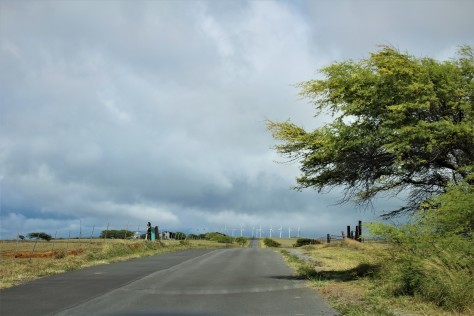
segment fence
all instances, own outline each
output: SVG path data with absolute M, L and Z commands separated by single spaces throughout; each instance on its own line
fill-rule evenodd
M 359 220 L 357 226 L 355 226 L 355 230 L 351 230 L 351 226 L 347 224 L 346 231 L 347 232 L 341 231 L 341 235 L 335 235 L 327 234 L 326 238 L 326 242 L 329 243 L 333 240 L 343 240 L 347 238 L 361 242 L 365 241 L 362 238 L 362 221 Z
M 125 239 L 133 239 L 128 232 L 137 233 L 134 237 L 142 235 L 146 233 L 146 225 L 132 225 L 128 224 L 120 226 L 114 226 L 109 223 L 105 225 L 82 225 L 82 222 L 76 230 L 67 229 L 61 230 L 57 230 L 52 233 L 44 232 L 37 238 L 28 240 L 24 235 L 18 233 L 16 239 L 12 240 L 2 240 L 0 247 L 0 256 L 3 258 L 27 258 L 50 257 L 61 255 L 76 255 L 89 250 L 99 250 L 105 242 L 114 242 L 109 233 L 113 231 L 123 231 L 123 236 L 116 237 L 121 243 Z M 44 241 L 41 237 L 45 237 Z

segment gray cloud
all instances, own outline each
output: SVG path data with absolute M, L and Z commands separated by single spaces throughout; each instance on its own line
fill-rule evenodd
M 2 96 L 0 118 L 1 236 L 8 237 L 37 230 L 68 232 L 108 225 L 142 227 L 148 220 L 165 228 L 191 231 L 246 227 L 247 233 L 254 226 L 299 226 L 308 234 L 336 232 L 357 219 L 369 220 L 375 217 L 374 213 L 355 211 L 353 205 L 333 206 L 340 193 L 334 191 L 325 195 L 290 190 L 298 173 L 297 165 L 274 164 L 281 159 L 270 149 L 274 142 L 265 128 L 264 120 L 292 120 L 311 129 L 329 118 L 314 118 L 311 106 L 299 98 L 293 84 L 316 77 L 316 69 L 340 58 L 361 58 L 378 45 L 388 43 L 417 54 L 446 58 L 453 55 L 456 44 L 472 44 L 473 23 L 468 15 L 474 5 L 468 1 L 357 2 L 305 1 L 288 2 L 274 1 L 177 2 L 173 1 L 20 1 L 1 1 L 0 6 L 0 92 Z M 400 204 L 397 200 L 383 200 L 375 209 L 387 208 Z

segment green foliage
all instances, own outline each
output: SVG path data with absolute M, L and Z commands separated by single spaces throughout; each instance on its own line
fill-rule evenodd
M 213 241 L 220 243 L 231 243 L 233 242 L 233 238 L 227 235 L 217 232 L 211 232 L 205 234 L 205 239 Z
M 268 247 L 280 247 L 281 245 L 281 244 L 272 239 L 269 238 L 265 238 L 263 241 L 265 246 Z
M 247 244 L 248 240 L 247 238 L 243 237 L 238 237 L 234 238 L 234 241 L 238 244 L 243 247 L 244 246 Z
M 48 234 L 43 232 L 32 232 L 34 233 L 30 233 L 26 236 L 31 239 L 35 238 L 37 239 L 41 239 L 45 240 L 49 242 L 52 238 L 51 235 Z
M 175 239 L 178 240 L 185 240 L 186 238 L 186 234 L 182 232 L 176 232 L 175 235 Z
M 187 239 L 195 240 L 200 239 L 199 235 L 193 234 L 188 234 L 187 237 Z
M 394 294 L 418 296 L 434 303 L 448 310 L 463 312 L 472 306 L 474 299 L 474 254 L 473 239 L 474 185 L 462 183 L 449 188 L 446 193 L 436 197 L 425 204 L 423 209 L 419 210 L 412 218 L 410 223 L 397 227 L 377 223 L 369 225 L 371 234 L 382 237 L 392 242 L 395 246 L 392 256 L 385 264 L 384 279 L 389 281 L 392 285 L 391 289 Z
M 298 238 L 295 244 L 294 243 L 294 247 L 300 247 L 305 245 L 309 245 L 317 243 L 321 243 L 320 242 L 309 238 Z
M 120 239 L 124 239 L 132 237 L 134 234 L 134 232 L 127 230 L 103 230 L 102 232 L 101 230 L 100 238 Z
M 276 150 L 291 161 L 300 161 L 302 174 L 297 180 L 297 189 L 312 188 L 319 189 L 345 186 L 345 194 L 341 201 L 369 202 L 381 192 L 396 194 L 402 191 L 411 192 L 405 207 L 388 215 L 407 210 L 413 211 L 432 196 L 443 192 L 451 180 L 459 182 L 463 180 L 473 183 L 474 155 L 474 59 L 471 47 L 461 47 L 455 60 L 440 62 L 428 57 L 417 58 L 384 45 L 379 51 L 360 61 L 345 61 L 336 63 L 320 70 L 326 79 L 308 81 L 300 84 L 301 94 L 313 102 L 318 113 L 328 112 L 334 116 L 334 122 L 309 132 L 290 122 L 268 122 L 267 126 L 275 138 L 283 142 L 276 146 Z

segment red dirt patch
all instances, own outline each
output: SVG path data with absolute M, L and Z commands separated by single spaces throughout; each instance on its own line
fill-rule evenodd
M 65 251 L 57 250 L 55 251 L 37 252 L 31 253 L 33 252 L 6 252 L 1 255 L 8 257 L 21 258 L 52 258 L 61 257 Z M 76 249 L 72 250 L 68 250 L 66 255 L 79 255 L 83 253 L 84 253 L 84 249 Z

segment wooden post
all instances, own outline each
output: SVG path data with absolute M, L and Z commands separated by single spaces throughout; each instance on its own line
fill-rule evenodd
M 104 237 L 104 242 L 106 239 L 108 234 L 109 224 L 110 223 L 108 223 L 106 231 Z
M 351 231 L 350 234 L 350 238 L 353 239 L 354 239 L 354 231 Z
M 52 251 L 54 251 L 55 243 L 57 235 L 57 231 L 55 231 L 55 233 L 52 245 Z
M 68 248 L 70 240 L 71 233 L 70 229 L 68 233 L 68 238 L 66 244 L 66 255 L 68 252 Z
M 356 226 L 355 231 L 355 240 L 357 240 L 358 242 L 359 238 L 359 226 Z
M 347 238 L 351 238 L 351 229 L 350 231 L 351 226 L 349 224 L 347 227 Z
M 359 241 L 362 242 L 362 237 L 361 239 L 362 233 L 362 221 L 359 220 L 359 227 L 358 225 L 359 229 L 359 235 L 358 233 L 359 237 Z
M 15 249 L 13 258 L 16 258 L 16 254 L 18 249 L 18 244 L 20 237 L 19 238 L 20 234 L 18 233 L 17 232 L 17 237 Z
M 344 241 L 346 237 L 345 236 L 344 231 L 341 231 L 342 238 Z
M 92 244 L 92 240 L 95 228 L 95 224 L 94 223 L 90 237 L 90 244 Z
M 329 244 L 331 240 L 330 234 L 327 234 L 327 243 Z
M 127 223 L 124 235 L 124 239 L 127 239 L 127 235 L 129 223 L 128 221 Z
M 29 260 L 30 264 L 37 244 L 39 237 L 36 237 L 36 239 L 32 250 Z

